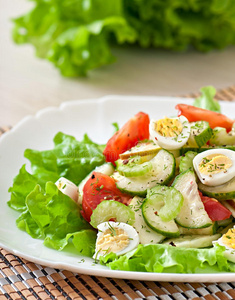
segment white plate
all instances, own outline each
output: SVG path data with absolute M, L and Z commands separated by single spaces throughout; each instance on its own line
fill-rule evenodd
M 30 261 L 54 268 L 66 269 L 75 272 L 92 275 L 120 278 L 143 280 L 188 282 L 198 282 L 235 281 L 235 273 L 191 274 L 171 274 L 114 271 L 102 266 L 95 264 L 92 259 L 87 259 L 83 262 L 83 257 L 66 252 L 61 252 L 47 248 L 43 244 L 41 240 L 34 239 L 24 232 L 17 229 L 15 223 L 18 213 L 11 209 L 6 204 L 9 198 L 8 188 L 12 185 L 12 181 L 15 175 L 18 174 L 19 169 L 26 161 L 23 156 L 23 153 L 26 148 L 31 148 L 40 150 L 53 148 L 53 144 L 52 140 L 55 134 L 59 131 L 73 135 L 80 140 L 85 132 L 96 142 L 105 143 L 112 134 L 113 130 L 112 123 L 117 122 L 121 125 L 137 112 L 142 111 L 149 113 L 150 117 L 158 118 L 166 115 L 169 116 L 177 114 L 174 107 L 178 102 L 190 103 L 191 100 L 175 98 L 157 97 L 141 97 L 110 96 L 99 99 L 80 101 L 71 101 L 63 104 L 58 108 L 47 108 L 37 113 L 36 116 L 29 116 L 22 121 L 8 133 L 3 135 L 0 140 L 0 238 L 0 246 L 13 253 Z M 221 103 L 223 112 L 234 119 L 235 103 L 226 102 Z

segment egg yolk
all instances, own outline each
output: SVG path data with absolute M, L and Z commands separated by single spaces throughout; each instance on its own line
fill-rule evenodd
M 129 244 L 130 243 L 128 234 L 123 229 L 119 228 L 108 228 L 110 229 L 106 229 L 98 239 L 96 243 L 96 249 L 99 253 L 100 250 L 106 254 L 112 252 L 116 253 L 126 248 Z
M 173 119 L 165 117 L 166 118 L 158 120 L 155 124 L 155 130 L 161 135 L 165 137 L 176 137 L 182 132 L 183 128 L 182 123 L 177 119 Z
M 213 154 L 203 158 L 199 165 L 199 172 L 205 175 L 210 175 L 208 176 L 222 172 L 226 173 L 227 171 L 233 164 L 232 160 L 226 156 L 221 154 Z
M 230 248 L 235 249 L 235 229 L 229 229 L 227 233 L 222 236 L 222 240 L 223 244 L 229 247 Z

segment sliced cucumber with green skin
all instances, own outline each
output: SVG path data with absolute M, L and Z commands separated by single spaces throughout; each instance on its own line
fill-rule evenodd
M 172 150 L 166 150 L 173 154 L 175 158 L 178 158 L 180 155 L 180 149 L 176 149 Z
M 211 145 L 235 145 L 235 132 L 233 129 L 231 132 L 227 133 L 226 129 L 222 127 L 217 127 L 213 129 L 213 134 L 209 142 L 210 142 Z
M 224 220 L 221 220 L 217 221 L 218 228 L 219 227 L 223 227 L 223 228 L 228 226 L 228 225 L 232 224 L 233 220 L 233 216 L 231 215 L 230 217 Z
M 157 154 L 151 161 L 153 168 L 149 173 L 144 176 L 132 177 L 126 177 L 122 176 L 117 182 L 116 184 L 119 189 L 124 192 L 132 195 L 145 196 L 148 188 L 151 188 L 158 184 L 163 184 L 167 185 L 174 178 L 175 172 L 175 159 L 173 155 L 166 150 L 162 149 Z
M 135 222 L 135 215 L 131 208 L 117 201 L 109 200 L 104 200 L 95 208 L 91 216 L 91 219 L 90 224 L 96 229 L 98 225 L 111 219 L 115 219 L 116 222 L 122 222 L 131 225 Z
M 214 244 L 211 242 L 218 240 L 221 236 L 221 234 L 216 234 L 214 235 L 204 235 L 200 236 L 196 235 L 186 235 L 178 238 L 172 239 L 168 239 L 163 242 L 163 244 L 166 244 L 171 245 L 176 247 L 189 248 L 203 248 L 212 246 Z
M 174 219 L 178 214 L 180 211 L 183 204 L 184 199 L 182 195 L 179 191 L 172 187 L 158 185 L 149 190 L 148 189 L 146 198 L 151 200 L 155 202 L 164 203 L 164 205 L 157 212 L 158 216 L 164 221 L 167 222 Z
M 155 199 L 151 198 L 146 198 L 143 203 L 142 206 L 142 212 L 144 219 L 148 226 L 158 233 L 163 235 L 167 237 L 178 237 L 180 234 L 178 227 L 174 220 L 169 221 L 167 222 L 162 220 L 158 213 L 164 205 L 164 201 L 155 201 Z
M 227 200 L 221 201 L 222 206 L 223 205 L 228 209 L 229 209 L 233 217 L 235 218 L 235 200 L 233 199 L 229 200 Z
M 189 169 L 193 170 L 193 160 L 194 158 L 198 153 L 194 151 L 190 151 L 186 152 L 184 156 L 181 156 L 180 161 L 179 168 L 179 172 L 181 173 Z
M 214 223 L 210 226 L 205 228 L 197 229 L 183 228 L 185 227 L 178 226 L 181 235 L 213 235 L 217 232 L 217 228 L 218 228 L 217 222 L 212 222 Z
M 198 192 L 198 187 L 196 182 L 196 178 L 194 172 L 190 170 L 180 174 L 176 177 L 174 183 L 173 181 L 173 186 L 179 191 L 180 191 L 184 198 L 184 202 L 180 212 L 176 218 L 176 222 L 181 226 L 187 228 L 203 228 L 211 226 L 212 222 L 207 213 L 201 200 L 200 196 Z
M 120 159 L 115 162 L 117 171 L 122 175 L 128 177 L 133 177 L 142 176 L 147 174 L 152 170 L 153 166 L 151 162 L 151 161 L 141 163 L 141 157 L 139 156 L 136 157 L 133 157 L 129 159 L 123 160 Z
M 215 186 L 209 186 L 205 185 L 200 182 L 198 186 L 200 191 L 205 195 L 218 200 L 225 200 L 234 199 L 235 197 L 235 177 L 229 181 L 221 185 Z
M 229 229 L 233 228 L 235 224 L 234 223 L 230 223 L 229 225 L 224 228 L 220 228 L 218 231 L 218 233 L 220 233 L 222 235 L 227 233 Z
M 186 146 L 181 148 L 180 151 L 180 155 L 184 155 L 186 152 L 190 151 L 194 151 L 198 153 L 200 153 L 207 150 L 216 149 L 228 149 L 234 151 L 235 151 L 235 144 L 233 147 L 233 145 L 217 146 L 210 146 L 206 145 L 200 148 L 198 147 L 190 147 Z
M 131 225 L 135 228 L 139 235 L 140 243 L 143 244 L 154 244 L 161 243 L 165 238 L 166 237 L 162 235 L 151 229 L 146 223 L 143 217 L 141 207 L 144 200 L 143 198 L 136 196 L 131 201 L 129 205 L 130 208 L 134 211 L 135 215 L 135 221 L 133 225 Z
M 209 125 L 209 123 L 205 121 L 196 121 L 198 122 L 194 122 L 190 123 L 191 127 L 190 136 L 187 143 L 188 146 L 197 147 L 201 147 L 207 143 L 210 139 L 212 136 L 212 132 L 213 132 Z

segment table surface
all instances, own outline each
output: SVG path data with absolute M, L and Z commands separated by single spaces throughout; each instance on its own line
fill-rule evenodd
M 0 0 L 0 108 L 0 126 L 7 125 L 14 125 L 28 114 L 33 114 L 40 109 L 49 106 L 57 106 L 62 102 L 74 99 L 84 99 L 98 97 L 109 94 L 140 95 L 165 95 L 176 96 L 198 91 L 200 87 L 207 85 L 214 85 L 218 90 L 235 84 L 235 47 L 230 47 L 223 51 L 214 51 L 204 54 L 191 50 L 185 53 L 176 53 L 159 50 L 149 49 L 118 48 L 113 50 L 118 62 L 90 73 L 88 78 L 81 78 L 71 79 L 62 77 L 52 64 L 44 60 L 36 58 L 33 47 L 27 45 L 17 46 L 12 42 L 11 35 L 12 24 L 11 19 L 27 11 L 32 3 L 25 0 Z

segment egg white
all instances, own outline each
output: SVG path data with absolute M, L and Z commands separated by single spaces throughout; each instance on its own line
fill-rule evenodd
M 216 243 L 220 245 L 225 247 L 226 249 L 224 253 L 224 255 L 228 260 L 234 262 L 235 264 L 235 249 L 232 248 L 223 243 L 222 238 L 221 236 L 218 240 L 213 242 L 213 244 L 217 244 Z M 234 229 L 235 227 L 235 226 L 233 227 Z M 226 233 L 225 234 L 226 236 Z
M 104 251 L 99 251 L 97 248 L 97 243 L 99 239 L 107 229 L 114 228 L 115 231 L 115 228 L 123 229 L 127 234 L 129 238 L 129 244 L 123 249 L 115 253 L 117 256 L 122 255 L 136 248 L 139 244 L 139 236 L 136 230 L 132 226 L 125 223 L 109 221 L 110 222 L 104 222 L 100 224 L 97 226 L 98 230 L 95 253 L 93 257 L 95 259 L 99 259 L 100 256 L 105 255 L 105 251 L 108 249 L 103 249 Z
M 157 141 L 159 146 L 160 146 L 165 149 L 170 150 L 179 149 L 184 146 L 187 142 L 189 138 L 190 134 L 190 124 L 187 118 L 183 116 L 179 116 L 181 117 L 169 118 L 172 119 L 176 119 L 181 123 L 183 128 L 181 133 L 177 136 L 175 137 L 171 137 L 163 136 L 156 131 L 155 128 L 155 124 L 160 120 L 151 120 L 149 125 L 150 137 L 155 143 L 157 139 Z
M 78 202 L 79 195 L 78 192 L 78 188 L 74 183 L 67 179 L 63 177 L 60 177 L 55 183 L 55 184 L 62 193 L 68 196 L 76 202 Z
M 235 151 L 234 151 L 227 149 L 210 149 L 212 150 L 207 150 L 202 152 L 195 156 L 194 160 L 193 158 L 193 163 L 194 169 L 200 181 L 204 184 L 210 186 L 215 186 L 223 184 L 227 182 L 232 179 L 235 175 Z M 228 168 L 225 174 L 222 170 L 222 172 L 215 174 L 211 173 L 210 175 L 202 174 L 199 169 L 199 165 L 203 159 L 204 158 L 208 156 L 215 154 L 220 154 L 226 156 L 231 159 L 231 160 L 233 164 L 230 168 Z

